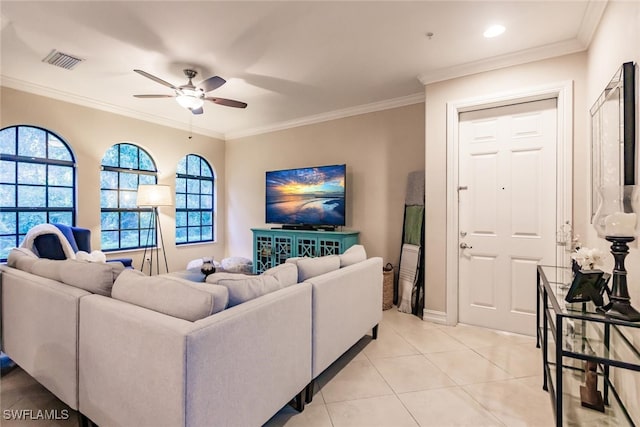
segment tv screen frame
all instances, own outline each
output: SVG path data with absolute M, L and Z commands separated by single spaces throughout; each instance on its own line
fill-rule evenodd
M 265 223 L 273 224 L 320 227 L 324 226 L 335 227 L 346 225 L 346 209 L 347 175 L 346 164 L 329 165 L 305 167 L 269 171 L 265 171 Z

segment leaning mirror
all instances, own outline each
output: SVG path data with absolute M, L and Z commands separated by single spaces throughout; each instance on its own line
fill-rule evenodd
M 591 206 L 591 219 L 593 219 L 600 200 L 598 189 L 603 186 L 616 185 L 635 185 L 635 63 L 627 62 L 621 66 L 590 110 L 591 116 L 592 141 L 591 154 L 592 165 Z

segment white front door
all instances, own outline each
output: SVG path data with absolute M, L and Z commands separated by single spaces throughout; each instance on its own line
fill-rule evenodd
M 555 264 L 556 192 L 557 99 L 544 100 L 460 113 L 459 129 L 459 322 L 528 335 L 535 335 L 535 317 L 536 295 L 535 291 L 536 267 L 538 263 Z

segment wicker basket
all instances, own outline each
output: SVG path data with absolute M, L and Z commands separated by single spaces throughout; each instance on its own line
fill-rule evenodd
M 382 309 L 387 310 L 391 308 L 393 303 L 393 293 L 394 273 L 394 269 L 392 264 L 388 263 L 383 269 L 383 288 Z

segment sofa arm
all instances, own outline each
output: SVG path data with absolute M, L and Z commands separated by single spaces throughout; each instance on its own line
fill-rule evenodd
M 305 281 L 313 285 L 312 320 L 313 329 L 312 336 L 312 375 L 314 379 L 369 331 L 379 323 L 382 318 L 382 259 L 378 257 L 373 257 L 362 262 L 311 278 Z
M 2 294 L 2 341 L 3 351 L 25 371 L 73 409 L 78 409 L 78 388 L 76 379 L 78 366 L 77 358 L 79 307 L 79 300 L 92 294 L 84 290 L 9 267 L 0 266 L 0 278 Z
M 80 411 L 99 425 L 120 426 L 142 425 L 169 426 L 218 425 L 222 426 L 261 425 L 304 388 L 311 378 L 311 290 L 309 285 L 296 285 L 264 296 L 195 322 L 189 322 L 119 301 L 97 295 L 84 298 L 81 302 L 79 365 Z

